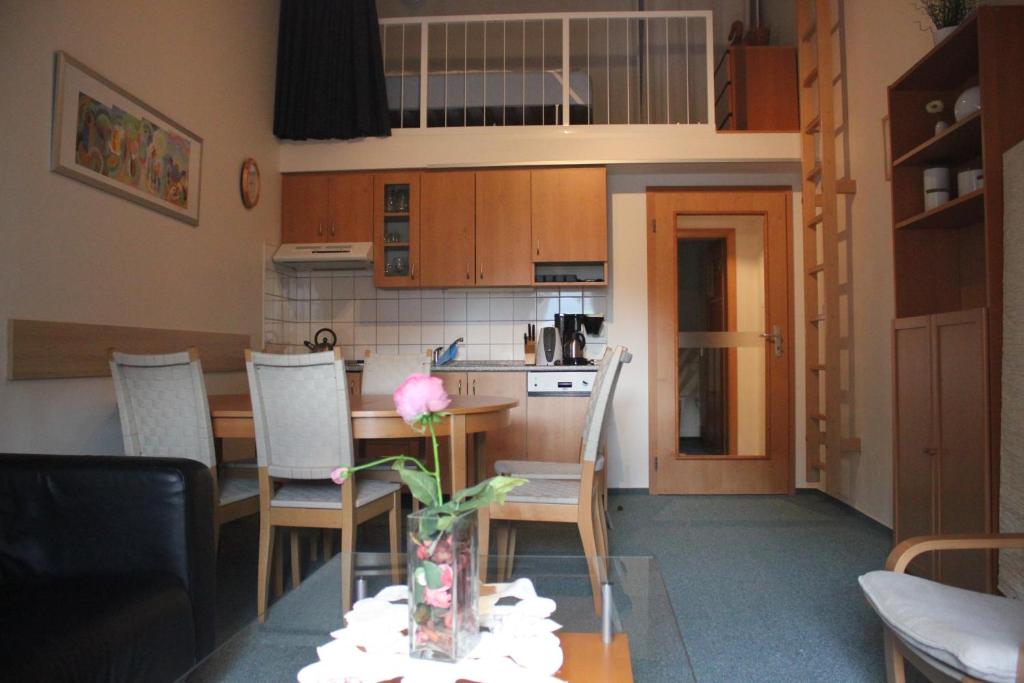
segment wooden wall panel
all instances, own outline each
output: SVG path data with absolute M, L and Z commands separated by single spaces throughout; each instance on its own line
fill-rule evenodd
M 8 378 L 14 380 L 96 377 L 109 376 L 108 350 L 112 348 L 129 353 L 152 354 L 182 351 L 191 346 L 198 347 L 204 371 L 211 372 L 244 371 L 244 350 L 251 345 L 250 336 L 241 334 L 207 332 L 15 319 L 8 321 Z

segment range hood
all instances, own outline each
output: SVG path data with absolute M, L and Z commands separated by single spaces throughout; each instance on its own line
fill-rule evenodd
M 373 251 L 371 242 L 355 242 L 353 243 L 298 243 L 282 244 L 273 256 L 274 263 L 302 270 L 343 270 L 366 269 L 372 267 Z

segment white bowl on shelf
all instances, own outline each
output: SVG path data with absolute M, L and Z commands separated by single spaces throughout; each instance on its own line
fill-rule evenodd
M 961 93 L 954 106 L 954 114 L 956 121 L 960 121 L 981 109 L 980 87 L 976 86 L 972 86 Z

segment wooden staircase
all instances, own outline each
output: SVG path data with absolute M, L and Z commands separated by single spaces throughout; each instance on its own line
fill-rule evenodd
M 800 108 L 803 184 L 802 198 L 806 350 L 806 479 L 817 483 L 825 473 L 825 491 L 838 491 L 840 458 L 843 451 L 859 450 L 859 440 L 842 438 L 841 405 L 839 242 L 838 204 L 840 195 L 853 195 L 856 191 L 856 181 L 837 177 L 834 87 L 845 75 L 835 73 L 833 64 L 838 32 L 833 14 L 833 0 L 798 0 Z

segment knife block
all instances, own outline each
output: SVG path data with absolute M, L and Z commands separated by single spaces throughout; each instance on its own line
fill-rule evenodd
M 529 366 L 536 366 L 536 341 L 532 340 L 524 341 L 524 365 Z

